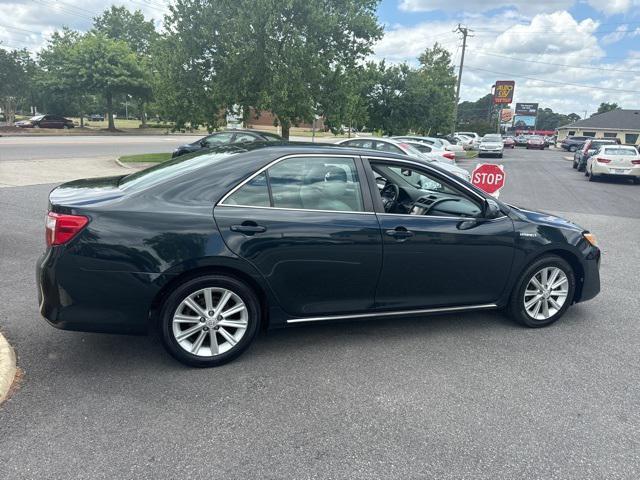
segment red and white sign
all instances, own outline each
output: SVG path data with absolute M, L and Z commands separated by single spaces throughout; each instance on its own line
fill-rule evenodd
M 471 183 L 475 186 L 492 195 L 497 197 L 499 195 L 499 191 L 504 185 L 506 176 L 502 165 L 484 163 L 477 166 L 472 173 L 471 178 Z

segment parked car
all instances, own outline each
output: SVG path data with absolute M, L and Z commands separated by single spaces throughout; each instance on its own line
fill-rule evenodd
M 460 153 L 464 151 L 462 146 L 453 144 L 445 138 L 431 137 L 416 136 L 408 135 L 406 136 L 397 136 L 392 138 L 399 140 L 406 140 L 415 141 L 438 147 L 456 153 Z
M 455 135 L 453 138 L 456 143 L 457 144 L 463 147 L 464 150 L 472 150 L 476 147 L 475 142 L 473 138 L 465 136 L 466 135 Z
M 516 144 L 514 137 L 510 136 L 506 136 L 504 137 L 503 138 L 503 142 L 504 148 L 509 148 L 514 149 Z
M 69 330 L 116 333 L 157 332 L 168 352 L 184 364 L 201 367 L 220 366 L 245 352 L 261 329 L 324 321 L 411 316 L 506 308 L 513 320 L 532 328 L 548 326 L 562 317 L 570 305 L 594 298 L 600 290 L 599 268 L 601 254 L 592 233 L 564 219 L 507 205 L 439 167 L 389 152 L 322 145 L 256 142 L 224 147 L 196 156 L 185 156 L 130 175 L 72 181 L 51 191 L 46 224 L 46 250 L 37 262 L 38 304 L 41 313 L 53 327 Z
M 474 149 L 478 147 L 480 143 L 481 138 L 479 134 L 475 132 L 470 132 L 466 131 L 468 132 L 456 132 L 455 131 L 454 136 L 459 136 L 457 137 L 464 136 L 469 138 L 472 140 L 472 144 Z
M 573 168 L 581 172 L 585 172 L 588 157 L 594 154 L 600 146 L 609 144 L 612 145 L 618 144 L 615 139 L 587 139 L 580 149 L 576 150 L 573 161 Z
M 580 136 L 570 136 L 563 139 L 560 145 L 562 149 L 567 151 L 574 152 L 582 147 L 586 141 L 594 137 Z
M 636 184 L 640 184 L 640 154 L 635 146 L 619 145 L 615 144 L 604 144 L 598 147 L 595 153 L 588 158 L 587 162 L 585 175 L 592 181 L 608 176 L 623 177 L 631 179 Z
M 406 155 L 423 162 L 436 162 L 440 168 L 444 169 L 455 175 L 468 181 L 470 180 L 470 175 L 468 171 L 455 165 L 437 160 L 430 155 L 421 153 L 416 147 L 408 143 L 385 137 L 368 137 L 370 138 L 350 139 L 346 139 L 335 143 L 337 145 L 355 148 L 361 148 Z
M 544 150 L 547 146 L 543 138 L 539 136 L 533 135 L 527 139 L 527 143 L 526 148 L 529 149 L 537 149 Z
M 481 157 L 489 155 L 496 156 L 502 159 L 503 155 L 504 147 L 502 136 L 498 134 L 488 134 L 482 137 L 478 149 L 478 157 Z
M 545 135 L 544 138 L 546 145 L 549 146 L 555 145 L 556 141 L 556 137 L 553 135 Z
M 256 142 L 260 141 L 275 142 L 282 142 L 283 140 L 281 136 L 268 132 L 248 130 L 226 130 L 209 135 L 189 144 L 182 145 L 176 148 L 172 154 L 172 159 L 182 155 L 222 145 L 247 142 Z
M 527 146 L 527 142 L 529 137 L 528 135 L 519 135 L 514 138 L 516 147 L 517 146 Z
M 74 128 L 75 126 L 73 121 L 64 117 L 56 115 L 50 115 L 38 115 L 26 120 L 15 122 L 15 126 L 23 128 L 46 128 L 65 129 Z
M 89 120 L 98 122 L 99 121 L 104 121 L 105 119 L 104 115 L 100 114 L 92 114 L 89 116 Z
M 433 160 L 454 165 L 456 164 L 455 159 L 455 155 L 454 153 L 435 146 L 427 144 L 412 140 L 403 140 L 403 142 L 409 144 L 415 148 L 426 157 Z

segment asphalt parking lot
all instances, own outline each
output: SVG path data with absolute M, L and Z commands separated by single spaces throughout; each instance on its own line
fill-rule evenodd
M 19 366 L 26 372 L 20 389 L 0 410 L 0 479 L 89 478 L 485 478 L 636 479 L 640 477 L 640 274 L 640 186 L 618 181 L 592 183 L 572 169 L 563 152 L 516 149 L 495 162 L 504 164 L 508 182 L 500 199 L 519 205 L 561 214 L 597 234 L 603 250 L 602 293 L 592 301 L 572 307 L 558 324 L 540 331 L 521 328 L 496 312 L 311 325 L 269 332 L 235 362 L 217 369 L 189 369 L 169 358 L 156 338 L 89 334 L 54 330 L 38 316 L 33 265 L 44 248 L 43 219 L 50 185 L 0 188 L 0 327 L 16 349 Z M 464 160 L 461 166 L 471 169 L 478 160 Z

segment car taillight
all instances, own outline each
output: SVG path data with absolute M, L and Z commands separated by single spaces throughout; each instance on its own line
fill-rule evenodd
M 447 152 L 443 154 L 443 157 L 448 159 L 451 160 L 455 160 L 455 154 L 451 152 Z
M 52 212 L 48 212 L 46 219 L 45 226 L 46 238 L 47 246 L 52 246 L 65 244 L 78 234 L 87 224 L 89 220 L 86 216 L 62 214 Z
M 640 165 L 640 160 L 632 160 L 631 163 L 635 165 Z
M 611 160 L 610 159 L 606 159 L 598 157 L 596 160 L 598 163 L 602 163 L 606 164 L 611 162 Z

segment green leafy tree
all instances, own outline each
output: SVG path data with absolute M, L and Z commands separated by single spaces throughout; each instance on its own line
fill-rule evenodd
M 32 65 L 28 52 L 25 50 L 16 50 L 8 51 L 0 48 L 0 104 L 4 112 L 6 122 L 10 125 L 14 123 L 17 105 L 22 101 L 29 98 L 31 90 L 31 82 L 30 69 Z
M 371 62 L 366 65 L 366 73 L 370 83 L 370 88 L 366 95 L 368 106 L 369 126 L 372 130 L 381 132 L 387 135 L 403 134 L 410 130 L 411 119 L 407 110 L 409 103 L 407 96 L 407 80 L 411 70 L 407 64 L 388 65 L 383 61 L 378 64 Z
M 267 110 L 273 113 L 282 129 L 283 137 L 288 138 L 290 127 L 301 121 L 311 121 L 322 99 L 322 87 L 338 68 L 351 69 L 371 52 L 372 43 L 382 35 L 382 29 L 377 23 L 376 8 L 379 0 L 320 0 L 313 2 L 306 0 L 239 0 L 235 2 L 203 2 L 199 0 L 179 0 L 170 7 L 171 12 L 165 20 L 165 28 L 168 32 L 166 45 L 173 46 L 173 56 L 165 59 L 172 62 L 170 77 L 159 76 L 167 83 L 171 77 L 186 78 L 189 86 L 178 86 L 173 88 L 193 97 L 189 103 L 206 100 L 215 106 L 214 110 L 229 109 L 236 105 L 242 106 L 246 116 L 252 106 L 258 111 Z M 173 104 L 184 103 L 171 93 L 171 84 L 160 89 Z M 201 110 L 192 116 L 198 117 L 209 112 Z M 202 85 L 192 91 L 194 83 Z
M 68 53 L 66 71 L 63 75 L 67 83 L 76 86 L 78 92 L 85 94 L 99 94 L 105 99 L 108 116 L 108 127 L 111 131 L 116 129 L 113 118 L 114 106 L 114 96 L 128 94 L 139 97 L 149 96 L 150 81 L 145 70 L 140 66 L 138 58 L 125 42 L 111 39 L 99 34 L 87 34 L 72 45 Z
M 597 111 L 593 114 L 591 116 L 597 115 L 603 113 L 604 113 L 622 108 L 620 107 L 619 107 L 617 103 L 612 103 L 602 102 L 599 106 Z
M 145 19 L 144 14 L 139 10 L 132 12 L 125 7 L 112 6 L 94 19 L 94 32 L 115 40 L 125 41 L 138 58 L 138 66 L 146 71 L 145 76 L 150 78 L 152 74 L 151 59 L 152 50 L 158 40 L 159 36 L 155 29 L 153 21 Z M 143 91 L 144 96 L 135 97 L 143 127 L 146 125 L 146 103 L 151 100 L 152 88 Z

